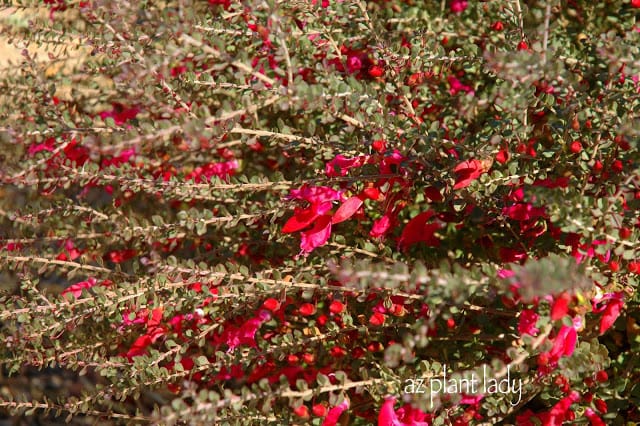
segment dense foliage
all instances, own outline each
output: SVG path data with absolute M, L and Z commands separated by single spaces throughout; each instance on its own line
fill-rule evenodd
M 65 49 L 43 62 L 25 52 L 24 61 L 0 72 L 0 228 L 2 377 L 42 377 L 62 371 L 76 376 L 76 385 L 34 391 L 0 390 L 0 408 L 13 414 L 77 422 L 185 424 L 356 424 L 405 425 L 501 423 L 558 425 L 567 422 L 598 425 L 640 421 L 640 333 L 638 301 L 640 181 L 638 147 L 640 123 L 640 3 L 634 0 L 392 1 L 311 0 L 107 1 L 44 0 L 47 14 L 17 14 L 3 17 L 3 33 L 17 45 L 56 43 Z M 472 390 L 460 385 L 475 376 L 514 385 L 502 390 L 484 383 Z M 12 8 L 44 6 L 41 2 L 17 1 Z M 445 376 L 458 388 L 437 387 Z

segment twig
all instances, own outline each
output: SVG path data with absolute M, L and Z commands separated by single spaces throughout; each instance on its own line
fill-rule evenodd
M 546 5 L 544 25 L 543 41 L 542 52 L 542 64 L 544 68 L 547 62 L 547 55 L 549 36 L 550 27 L 551 9 L 551 0 L 547 0 Z

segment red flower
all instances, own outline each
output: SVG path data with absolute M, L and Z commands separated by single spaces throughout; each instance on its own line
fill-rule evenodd
M 332 209 L 332 201 L 338 200 L 342 197 L 342 193 L 327 187 L 311 187 L 304 185 L 298 190 L 292 190 L 288 198 L 304 200 L 310 204 L 307 208 L 296 208 L 294 214 L 285 224 L 282 230 L 285 233 L 295 232 L 304 229 L 314 223 L 313 229 L 301 232 L 301 242 L 300 246 L 303 253 L 308 253 L 312 251 L 316 248 L 326 243 L 330 236 L 331 232 L 331 215 L 327 213 Z
M 515 249 L 503 247 L 499 249 L 499 255 L 501 260 L 506 263 L 515 262 L 520 262 L 524 261 L 528 258 L 527 254 L 524 250 L 520 249 Z
M 125 261 L 135 257 L 137 255 L 137 251 L 134 249 L 123 249 L 125 250 L 112 251 L 108 253 L 104 256 L 106 260 L 109 260 L 115 263 L 121 263 Z
M 624 239 L 628 239 L 631 236 L 632 232 L 629 228 L 625 227 L 621 227 L 619 230 L 619 234 L 620 238 Z
M 390 214 L 385 214 L 380 218 L 374 221 L 374 223 L 369 235 L 372 237 L 377 238 L 381 237 L 387 233 L 390 229 L 392 224 L 392 220 Z
M 334 314 L 338 314 L 343 312 L 345 308 L 345 306 L 342 302 L 333 300 L 329 307 L 329 311 Z
M 377 66 L 373 66 L 368 70 L 368 74 L 372 77 L 376 78 L 381 77 L 384 73 L 384 69 L 381 67 Z
M 386 143 L 384 140 L 380 139 L 378 140 L 374 140 L 372 143 L 372 149 L 379 153 L 381 153 L 385 151 L 386 149 Z
M 131 148 L 121 152 L 118 156 L 111 157 L 109 158 L 105 158 L 101 160 L 101 167 L 115 166 L 117 167 L 125 163 L 128 163 L 135 154 L 135 148 Z
M 309 303 L 304 303 L 300 306 L 299 310 L 300 314 L 304 316 L 310 316 L 314 314 L 315 314 L 316 310 L 315 306 L 313 304 Z
M 594 401 L 594 404 L 598 410 L 599 411 L 603 413 L 607 413 L 608 411 L 608 407 L 605 401 L 599 398 Z
M 361 194 L 362 197 L 367 199 L 374 200 L 374 201 L 379 199 L 381 194 L 379 189 L 373 187 L 369 187 L 369 188 L 364 189 Z
M 531 203 L 517 203 L 507 207 L 502 208 L 502 214 L 514 220 L 521 221 L 525 221 L 539 218 L 545 216 L 545 207 L 533 207 Z
M 316 248 L 325 244 L 329 239 L 331 232 L 331 215 L 324 215 L 319 218 L 312 229 L 301 233 L 301 242 L 300 246 L 303 252 L 309 253 Z
M 569 184 L 569 177 L 559 177 L 554 179 L 550 178 L 539 180 L 534 181 L 533 186 L 540 186 L 552 189 L 555 188 L 567 188 Z
M 509 158 L 509 153 L 507 149 L 501 149 L 496 156 L 496 160 L 500 163 L 503 164 L 507 162 Z
M 163 307 L 155 308 L 151 311 L 151 317 L 144 318 L 146 321 L 146 333 L 135 340 L 126 355 L 130 360 L 136 356 L 144 355 L 146 353 L 148 346 L 149 346 L 166 333 L 166 329 L 161 324 L 163 313 Z M 149 312 L 145 310 L 146 316 Z
M 312 408 L 312 411 L 314 415 L 320 417 L 324 417 L 327 412 L 327 409 L 325 405 L 321 404 L 314 404 Z
M 332 218 L 332 224 L 336 224 L 344 221 L 348 219 L 353 216 L 363 203 L 363 200 L 358 197 L 357 195 L 346 200 L 338 209 Z
M 309 418 L 309 411 L 307 406 L 305 405 L 299 405 L 301 406 L 295 408 L 294 411 L 295 414 L 299 417 L 305 419 Z
M 72 240 L 67 239 L 64 244 L 64 251 L 59 254 L 55 259 L 65 261 L 70 260 L 74 260 L 81 256 L 84 251 L 76 249 L 74 245 Z
M 268 310 L 273 312 L 274 311 L 278 309 L 280 304 L 277 300 L 273 298 L 269 298 L 263 303 L 263 307 Z
M 605 370 L 601 370 L 596 373 L 596 380 L 601 383 L 604 382 L 608 381 L 608 375 L 606 371 Z
M 347 60 L 347 69 L 350 74 L 352 74 L 358 72 L 362 67 L 362 60 L 357 56 L 349 56 Z
M 491 165 L 491 160 L 480 160 L 474 159 L 464 161 L 458 164 L 453 170 L 456 174 L 456 182 L 453 189 L 460 189 L 468 186 L 475 180 L 490 169 Z
M 341 154 L 337 154 L 334 159 L 329 162 L 325 164 L 325 174 L 329 177 L 346 176 L 349 169 L 362 166 L 368 161 L 369 157 L 367 156 L 360 156 L 352 158 L 347 158 Z
M 294 211 L 294 215 L 286 222 L 282 229 L 282 233 L 290 233 L 299 231 L 308 227 L 320 216 L 320 212 L 331 208 L 331 204 L 326 205 L 313 205 L 309 208 L 303 209 L 296 208 Z
M 571 143 L 570 148 L 571 152 L 575 154 L 580 153 L 582 149 L 582 144 L 577 140 L 576 140 Z
M 145 334 L 146 335 L 139 336 L 134 342 L 126 354 L 127 358 L 131 359 L 137 356 L 144 355 L 148 346 L 152 345 L 151 337 Z
M 329 352 L 330 352 L 331 356 L 335 358 L 339 358 L 345 356 L 347 352 L 346 351 L 344 348 L 338 346 L 334 346 Z
M 564 356 L 571 356 L 575 349 L 577 342 L 576 320 L 574 318 L 574 326 L 571 327 L 563 325 L 553 340 L 553 347 L 547 352 L 539 354 L 538 364 L 545 369 L 551 366 L 555 366 L 560 358 Z
M 256 316 L 246 321 L 239 327 L 233 324 L 227 325 L 223 332 L 214 338 L 214 343 L 218 344 L 223 343 L 228 346 L 228 352 L 230 352 L 240 345 L 245 345 L 249 347 L 256 347 L 255 335 L 264 322 L 268 321 L 271 317 L 270 313 L 265 310 L 260 310 Z
M 330 4 L 330 1 L 328 0 L 322 0 L 321 3 L 321 7 L 324 8 L 328 8 Z M 317 0 L 312 0 L 312 4 L 315 5 L 317 4 Z
M 378 426 L 429 426 L 431 418 L 431 416 L 407 404 L 397 410 L 394 410 L 395 398 L 387 398 L 381 408 L 378 418 Z
M 585 409 L 585 415 L 589 420 L 590 425 L 593 426 L 604 426 L 606 425 L 602 419 L 590 408 Z
M 551 311 L 551 319 L 554 321 L 562 318 L 568 313 L 568 309 L 569 303 L 571 299 L 570 295 L 566 292 L 563 292 L 559 297 L 555 298 Z
M 63 150 L 65 157 L 73 162 L 78 166 L 81 166 L 86 163 L 89 159 L 89 151 L 86 147 L 79 145 L 75 139 L 72 139 L 70 142 Z
M 226 179 L 230 176 L 234 175 L 236 170 L 239 168 L 239 163 L 235 160 L 225 162 L 214 162 L 206 164 L 203 166 L 198 166 L 190 173 L 185 176 L 186 181 L 187 180 L 193 179 L 195 183 L 200 183 L 204 181 L 208 182 L 214 176 Z
M 523 426 L 529 426 L 548 425 L 549 419 L 549 413 L 543 413 L 535 414 L 530 410 L 528 409 L 521 414 L 516 416 L 516 424 Z M 536 419 L 536 422 L 532 421 L 532 419 Z
M 431 187 L 427 187 L 424 191 L 425 197 L 429 199 L 432 202 L 441 202 L 445 199 L 444 198 L 439 189 L 433 186 L 429 186 Z
M 104 120 L 109 117 L 113 119 L 116 125 L 120 126 L 128 121 L 135 119 L 138 113 L 140 112 L 140 108 L 136 107 L 129 108 L 120 103 L 116 102 L 112 104 L 112 109 L 110 110 L 101 112 L 99 116 Z
M 604 312 L 600 320 L 600 335 L 604 334 L 615 322 L 624 306 L 623 295 L 622 291 L 617 293 L 607 294 L 595 303 L 593 303 L 592 311 L 596 313 Z M 598 307 L 597 304 L 603 301 L 607 301 L 603 306 Z
M 90 277 L 86 281 L 82 281 L 72 285 L 68 287 L 60 293 L 63 297 L 66 294 L 72 294 L 76 299 L 80 297 L 83 289 L 91 288 L 99 284 L 95 278 Z M 113 283 L 110 281 L 106 280 L 99 283 L 102 286 L 108 286 Z
M 531 309 L 526 309 L 521 312 L 519 319 L 518 331 L 521 335 L 528 334 L 534 336 L 540 331 L 535 326 L 539 317 L 539 316 L 536 312 Z
M 551 409 L 550 413 L 550 417 L 546 425 L 553 426 L 560 426 L 564 424 L 565 418 L 569 413 L 571 405 L 579 400 L 580 396 L 578 392 L 574 391 L 571 394 L 563 398 Z
M 384 324 L 386 317 L 385 315 L 379 312 L 376 312 L 370 317 L 369 322 L 370 324 L 375 326 L 379 326 Z
M 433 234 L 442 226 L 438 223 L 428 223 L 426 222 L 436 214 L 433 211 L 429 210 L 418 215 L 409 221 L 403 230 L 403 231 L 398 243 L 399 249 L 407 248 L 411 245 L 416 243 L 423 242 L 430 246 L 440 246 L 440 240 Z
M 30 145 L 28 149 L 28 155 L 33 156 L 37 153 L 43 151 L 47 151 L 49 152 L 54 151 L 55 139 L 56 138 L 51 137 L 46 139 L 43 143 L 35 144 Z

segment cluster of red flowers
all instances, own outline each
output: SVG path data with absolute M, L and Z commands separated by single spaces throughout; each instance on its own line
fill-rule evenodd
M 435 178 L 421 187 L 422 178 L 431 173 L 424 161 L 413 154 L 399 131 L 397 142 L 380 138 L 363 144 L 357 153 L 337 154 L 323 165 L 328 184 L 304 184 L 291 190 L 285 199 L 293 212 L 282 225 L 281 233 L 299 236 L 299 255 L 322 254 L 332 237 L 356 221 L 358 226 L 347 237 L 392 240 L 397 250 L 405 254 L 425 249 L 448 258 L 453 250 L 479 250 L 502 267 L 497 278 L 509 282 L 510 294 L 497 299 L 507 308 L 517 313 L 510 324 L 521 337 L 543 338 L 542 349 L 535 354 L 539 379 L 553 379 L 562 395 L 549 411 L 538 413 L 527 412 L 517 417 L 518 424 L 558 425 L 576 418 L 571 406 L 581 402 L 592 405 L 583 412 L 592 426 L 604 424 L 601 415 L 607 413 L 607 404 L 589 392 L 576 392 L 558 367 L 576 352 L 588 321 L 595 319 L 600 336 L 612 328 L 626 306 L 626 292 L 594 283 L 596 289 L 583 295 L 569 290 L 525 300 L 523 286 L 509 264 L 521 264 L 544 253 L 543 243 L 566 249 L 577 263 L 594 262 L 613 275 L 625 270 L 630 274 L 640 274 L 640 262 L 612 249 L 612 236 L 591 237 L 562 229 L 536 191 L 561 191 L 571 187 L 572 176 L 550 174 L 532 181 L 518 176 L 503 181 L 488 204 L 475 195 L 473 189 L 499 178 L 514 158 L 525 162 L 542 157 L 542 136 L 498 142 L 490 157 L 465 153 L 464 141 L 442 117 L 445 106 L 424 101 L 417 93 L 427 85 L 433 94 L 438 91 L 458 101 L 470 100 L 483 89 L 461 70 L 452 68 L 435 75 L 432 70 L 411 70 L 404 83 L 416 96 L 405 102 L 397 95 L 387 95 L 391 115 L 404 114 L 415 128 L 431 120 L 448 141 L 434 161 Z M 369 353 L 381 357 L 398 339 L 387 330 L 403 318 L 432 318 L 429 306 L 405 296 L 387 296 L 374 292 L 357 298 L 354 292 L 317 293 L 301 302 L 288 293 L 279 298 L 269 297 L 238 312 L 214 315 L 205 308 L 221 301 L 216 282 L 183 284 L 197 294 L 195 306 L 187 313 L 174 311 L 173 306 L 149 300 L 145 308 L 132 304 L 122 311 L 122 322 L 115 327 L 122 337 L 119 354 L 132 362 L 171 339 L 188 348 L 179 361 L 168 359 L 159 365 L 170 371 L 189 370 L 191 380 L 204 387 L 225 382 L 253 385 L 265 381 L 273 386 L 284 376 L 292 388 L 301 380 L 309 386 L 325 375 L 332 387 L 340 383 L 336 371 L 356 374 L 348 361 L 365 359 Z M 132 165 L 136 177 L 148 173 L 166 183 L 174 177 L 191 185 L 205 183 L 216 177 L 227 180 L 242 171 L 237 153 L 224 147 L 215 151 L 219 161 L 205 160 L 196 165 L 178 166 L 160 154 L 154 165 L 138 160 L 139 148 L 124 148 L 115 155 L 96 156 L 80 137 L 46 138 L 27 146 L 27 156 L 46 159 L 47 175 L 72 163 L 77 169 L 93 161 L 101 171 Z M 346 391 L 339 404 L 319 397 L 291 408 L 299 419 L 322 418 L 325 426 L 337 425 L 342 414 L 351 410 L 358 416 L 385 426 L 422 426 L 431 424 L 436 416 L 404 403 L 396 409 L 396 398 L 387 397 L 380 407 L 358 408 L 359 393 Z M 333 45 L 318 33 L 306 36 L 316 49 L 315 58 L 337 74 L 367 84 L 380 84 L 392 72 L 408 71 L 380 58 L 372 46 L 353 44 Z M 589 153 L 592 167 L 585 175 L 585 183 L 603 182 L 630 168 L 632 162 L 619 155 L 632 149 L 625 137 L 610 137 L 615 153 L 605 156 L 591 145 L 590 140 L 573 136 L 558 151 L 578 161 Z M 252 73 L 245 78 L 248 84 L 284 69 L 272 36 L 273 21 L 260 22 L 246 9 L 239 12 L 261 52 L 251 59 Z M 96 253 L 67 238 L 55 248 L 58 262 L 73 262 L 86 257 L 121 266 L 145 254 L 144 248 L 119 245 Z M 319 348 L 296 346 L 289 354 L 261 351 L 261 345 L 276 341 L 294 329 L 312 335 L 333 333 L 342 336 Z M 93 118 L 131 129 L 147 112 L 142 106 L 115 102 Z M 241 362 L 225 365 L 210 375 L 198 368 L 203 356 L 208 364 L 217 362 L 217 352 L 232 354 L 249 349 L 258 354 L 250 363 L 250 373 Z M 98 287 L 114 288 L 114 282 L 91 277 L 71 285 L 62 292 L 68 301 L 96 291 Z M 531 84 L 538 99 L 549 98 L 553 105 L 569 104 L 571 95 L 561 96 L 558 84 L 542 79 Z M 199 76 L 209 68 L 193 57 L 175 59 L 167 69 L 167 75 L 178 80 L 192 67 Z M 485 395 L 465 395 L 460 403 L 466 411 L 454 424 L 466 424 L 482 419 L 478 408 Z M 133 191 L 117 192 L 114 186 L 89 182 L 84 189 L 100 187 L 117 208 L 133 198 Z M 173 253 L 187 238 L 173 236 L 163 241 L 151 241 L 149 250 Z M 456 317 L 430 325 L 427 336 L 461 329 Z M 235 254 L 259 263 L 265 258 L 245 242 L 239 242 Z M 537 110 L 531 113 L 532 126 L 543 132 L 549 127 L 547 110 Z M 302 66 L 291 73 L 310 84 L 316 83 L 317 69 Z M 456 16 L 468 14 L 469 1 L 449 0 L 447 9 Z M 620 191 L 621 211 L 628 214 L 630 197 L 640 199 L 640 192 Z M 292 83 L 282 71 L 262 83 L 271 90 L 274 80 L 286 88 Z M 229 10 L 235 4 L 229 0 L 208 0 L 215 11 Z M 618 238 L 622 240 L 632 237 L 634 225 L 618 225 Z M 52 13 L 67 8 L 65 0 L 45 0 Z M 488 29 L 504 36 L 507 21 L 493 21 Z M 353 325 L 356 321 L 379 334 L 364 337 Z M 192 338 L 205 330 L 206 351 L 195 345 Z M 628 82 L 622 66 L 617 84 L 639 84 L 638 79 Z M 177 116 L 198 105 L 187 103 L 173 109 Z M 172 141 L 179 151 L 190 151 L 178 135 Z M 552 326 L 541 336 L 541 318 L 548 316 Z M 20 251 L 23 245 L 10 241 L 1 250 Z M 253 141 L 249 147 L 254 154 L 265 150 L 261 142 Z M 531 50 L 523 39 L 512 49 L 523 51 Z M 264 163 L 274 171 L 280 159 L 269 158 Z M 607 372 L 602 369 L 593 380 L 607 382 Z M 332 5 L 326 0 L 310 2 L 326 10 Z M 496 358 L 511 361 L 504 351 L 495 349 Z M 209 252 L 216 241 L 198 241 Z M 478 324 L 464 325 L 475 334 L 481 332 Z M 215 148 L 213 141 L 201 140 L 204 147 Z M 180 392 L 180 384 L 170 383 L 170 390 Z M 448 38 L 441 43 L 449 50 L 452 42 Z M 308 25 L 296 18 L 299 29 Z M 631 8 L 640 7 L 636 0 L 631 0 Z M 405 39 L 402 46 L 411 48 L 411 42 Z M 333 363 L 320 362 L 320 354 Z

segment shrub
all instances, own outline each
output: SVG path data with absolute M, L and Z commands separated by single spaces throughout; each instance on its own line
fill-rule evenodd
M 76 385 L 41 391 L 2 391 L 0 406 L 13 414 L 119 423 L 203 424 L 232 423 L 423 425 L 497 422 L 556 425 L 568 421 L 597 425 L 638 421 L 638 295 L 639 176 L 638 137 L 640 31 L 636 2 L 466 1 L 251 1 L 81 2 L 45 1 L 47 16 L 13 15 L 4 31 L 16 44 L 55 43 L 81 60 L 60 67 L 64 52 L 43 63 L 26 50 L 23 62 L 3 71 L 0 248 L 4 293 L 1 299 L 3 375 L 66 374 Z M 15 8 L 41 6 L 24 0 Z

